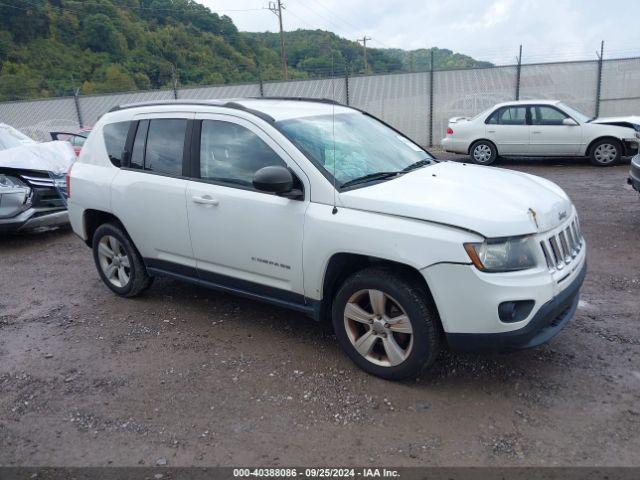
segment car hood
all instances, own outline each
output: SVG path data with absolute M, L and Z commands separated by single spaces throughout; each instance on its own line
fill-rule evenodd
M 35 143 L 27 145 L 19 146 L 0 151 L 0 167 L 8 168 L 47 171 L 57 174 L 61 174 L 66 173 L 70 165 L 75 161 L 76 157 L 74 150 L 68 142 L 60 141 L 52 141 L 43 143 Z
M 633 128 L 637 130 L 640 129 L 640 116 L 621 116 L 619 117 L 603 117 L 594 119 L 589 123 L 601 124 L 605 124 L 624 127 Z
M 440 162 L 381 183 L 340 193 L 340 201 L 344 207 L 412 218 L 449 225 L 476 232 L 488 238 L 523 235 L 546 231 L 556 227 L 572 214 L 573 208 L 570 200 L 564 191 L 553 183 L 542 178 L 514 171 L 452 162 Z

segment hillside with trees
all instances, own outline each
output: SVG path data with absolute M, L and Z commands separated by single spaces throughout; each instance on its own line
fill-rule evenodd
M 10 3 L 0 3 L 0 101 L 30 98 L 69 95 L 78 89 L 83 94 L 166 88 L 171 88 L 174 82 L 181 86 L 246 82 L 282 78 L 278 35 L 274 33 L 240 33 L 229 17 L 215 13 L 193 0 L 17 0 Z M 287 61 L 291 78 L 304 78 L 328 75 L 331 71 L 342 72 L 348 64 L 352 73 L 364 73 L 363 50 L 359 44 L 321 30 L 298 30 L 286 33 Z M 369 73 L 421 70 L 428 68 L 430 51 L 426 49 L 409 52 L 398 49 L 372 49 L 368 50 Z M 443 49 L 434 49 L 435 68 L 479 66 L 487 63 Z

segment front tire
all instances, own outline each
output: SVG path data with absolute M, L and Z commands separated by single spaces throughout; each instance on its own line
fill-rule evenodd
M 616 164 L 620 159 L 622 153 L 622 149 L 620 143 L 613 139 L 603 139 L 594 143 L 590 151 L 590 161 L 593 165 L 600 166 L 611 166 Z
M 358 272 L 349 277 L 340 288 L 333 302 L 332 315 L 334 330 L 341 346 L 354 363 L 366 372 L 385 379 L 396 380 L 414 376 L 433 363 L 439 353 L 439 325 L 435 309 L 431 304 L 425 287 L 410 277 L 398 274 L 386 268 L 372 267 Z
M 94 234 L 92 242 L 94 260 L 100 276 L 104 283 L 115 293 L 124 297 L 133 297 L 139 295 L 151 285 L 153 278 L 149 276 L 140 255 L 126 234 L 117 225 L 106 223 L 97 228 Z
M 475 142 L 470 149 L 470 154 L 471 160 L 475 163 L 479 165 L 489 165 L 495 162 L 498 156 L 497 148 L 493 143 L 485 140 L 481 140 Z

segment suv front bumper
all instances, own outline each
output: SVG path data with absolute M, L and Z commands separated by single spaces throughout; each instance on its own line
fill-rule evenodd
M 519 329 L 505 332 L 488 334 L 476 333 L 446 333 L 447 343 L 453 350 L 464 351 L 504 351 L 531 348 L 542 344 L 548 341 L 558 333 L 569 321 L 573 316 L 577 308 L 579 300 L 579 292 L 587 272 L 587 266 L 585 262 L 571 284 L 563 290 L 553 299 L 542 305 L 527 325 Z
M 68 213 L 66 209 L 42 209 L 30 208 L 11 218 L 4 218 L 0 219 L 0 234 L 23 232 L 45 227 L 55 227 L 65 225 L 69 223 Z
M 582 240 L 578 252 L 561 265 L 541 265 L 533 269 L 501 273 L 482 272 L 470 264 L 440 263 L 421 270 L 434 299 L 445 335 L 451 348 L 463 350 L 486 350 L 501 351 L 532 347 L 548 341 L 563 328 L 574 314 L 577 306 L 579 290 L 586 274 L 586 242 Z M 532 303 L 530 309 L 512 321 L 502 318 L 499 306 L 504 303 Z M 559 227 L 539 235 L 538 240 L 548 245 L 548 241 L 573 223 L 572 219 Z

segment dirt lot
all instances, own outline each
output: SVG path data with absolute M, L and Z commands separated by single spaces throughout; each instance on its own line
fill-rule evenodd
M 539 348 L 511 354 L 484 356 L 443 354 L 433 370 L 414 381 L 393 383 L 373 378 L 356 369 L 340 351 L 328 329 L 296 313 L 169 280 L 158 280 L 143 297 L 131 301 L 114 296 L 99 280 L 88 248 L 68 230 L 0 240 L 0 465 L 78 466 L 83 465 L 369 465 L 640 465 L 640 199 L 625 183 L 628 165 L 599 169 L 582 162 L 501 161 L 503 166 L 547 177 L 566 189 L 578 207 L 589 248 L 589 271 L 576 317 L 553 341 Z

